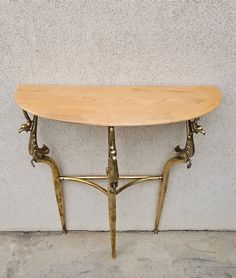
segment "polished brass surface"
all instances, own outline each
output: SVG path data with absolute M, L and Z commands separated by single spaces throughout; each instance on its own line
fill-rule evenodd
M 43 160 L 39 160 L 36 162 L 43 162 L 49 165 L 51 168 L 53 176 L 53 180 L 56 198 L 59 212 L 61 221 L 62 229 L 64 233 L 68 232 L 66 231 L 65 214 L 64 202 L 62 186 L 61 184 L 59 171 L 55 161 L 50 157 L 49 156 L 45 156 Z
M 60 180 L 60 176 L 58 168 L 55 161 L 50 157 L 46 155 L 49 153 L 49 148 L 45 145 L 44 144 L 41 148 L 38 146 L 37 139 L 37 124 L 38 118 L 37 116 L 33 116 L 33 120 L 32 121 L 27 112 L 23 110 L 24 115 L 27 121 L 25 124 L 22 124 L 20 129 L 19 130 L 19 134 L 23 131 L 29 132 L 30 130 L 30 135 L 29 144 L 28 146 L 29 152 L 32 157 L 31 164 L 32 162 L 33 167 L 35 167 L 34 162 L 45 163 L 49 165 L 51 167 L 53 178 L 55 193 L 57 201 L 63 232 L 66 232 L 65 217 L 65 212 L 64 205 L 62 188 Z
M 199 118 L 194 119 L 186 122 L 186 131 L 187 135 L 184 149 L 179 146 L 175 147 L 175 156 L 168 160 L 165 164 L 161 175 L 125 175 L 119 176 L 115 138 L 115 132 L 114 127 L 108 126 L 108 166 L 106 170 L 106 175 L 76 176 L 61 176 L 56 163 L 52 158 L 48 156 L 49 148 L 44 145 L 40 148 L 37 142 L 37 125 L 38 117 L 34 115 L 32 120 L 27 112 L 23 110 L 23 112 L 27 122 L 20 127 L 19 132 L 25 131 L 30 132 L 29 147 L 29 152 L 32 157 L 31 164 L 32 162 L 33 167 L 35 162 L 40 162 L 48 164 L 51 167 L 53 178 L 56 196 L 59 211 L 63 230 L 66 232 L 65 219 L 65 214 L 63 196 L 61 181 L 72 181 L 84 184 L 99 190 L 108 197 L 108 206 L 110 231 L 112 254 L 112 258 L 116 259 L 116 195 L 128 188 L 146 181 L 153 180 L 161 180 L 158 198 L 154 231 L 156 234 L 158 231 L 162 212 L 167 189 L 170 170 L 176 163 L 186 163 L 188 168 L 190 168 L 192 164 L 191 157 L 194 155 L 195 149 L 193 134 L 202 133 L 204 136 L 205 132 L 203 129 L 197 122 Z M 95 182 L 97 180 L 108 180 L 108 185 L 107 189 Z M 128 180 L 127 182 L 118 188 L 118 182 L 121 180 Z
M 148 176 L 141 178 L 137 178 L 129 182 L 122 186 L 118 189 L 116 190 L 116 194 L 120 193 L 121 192 L 125 189 L 133 185 L 138 184 L 145 181 L 152 180 L 162 180 L 162 176 L 161 175 L 159 176 Z
M 27 121 L 26 123 L 21 125 L 21 127 L 18 131 L 20 134 L 22 131 L 26 131 L 26 132 L 30 131 L 30 130 L 32 126 L 32 121 L 28 114 L 24 109 L 23 112 L 23 113 Z
M 154 233 L 158 233 L 158 229 L 160 221 L 160 219 L 164 203 L 164 201 L 167 189 L 169 174 L 171 168 L 174 164 L 178 163 L 185 162 L 185 158 L 182 158 L 177 156 L 172 158 L 167 161 L 163 169 L 162 177 L 163 177 L 160 185 L 158 201 L 157 202 L 157 208 L 155 224 Z
M 102 176 L 60 176 L 60 180 L 74 181 L 75 182 L 86 184 L 97 189 L 107 195 L 107 189 L 96 183 L 90 180 L 104 180 L 108 179 L 108 176 L 104 176 L 106 175 Z M 125 189 L 133 185 L 137 184 L 150 180 L 161 180 L 162 178 L 162 176 L 161 175 L 157 176 L 147 175 L 139 175 L 135 176 L 119 176 L 119 180 L 128 180 L 132 179 L 133 180 L 121 186 L 120 188 L 116 189 L 113 188 L 117 194 L 121 192 Z
M 190 158 L 194 155 L 195 149 L 193 135 L 195 133 L 201 133 L 205 136 L 205 132 L 203 129 L 197 122 L 200 118 L 195 118 L 197 119 L 187 121 L 186 124 L 186 129 L 187 137 L 185 146 L 183 149 L 178 146 L 175 149 L 176 155 L 172 158 L 167 161 L 163 169 L 162 178 L 163 176 L 160 186 L 159 195 L 157 203 L 157 207 L 156 218 L 155 222 L 154 233 L 158 233 L 158 230 L 162 211 L 164 203 L 164 201 L 167 189 L 169 174 L 170 170 L 174 164 L 183 162 L 187 163 L 187 167 L 189 170 L 190 166 L 191 168 L 192 162 Z
M 113 191 L 114 188 L 115 190 L 118 185 L 119 175 L 117 160 L 117 155 L 115 139 L 115 132 L 114 127 L 108 127 L 108 144 L 109 148 L 108 155 L 108 162 L 107 173 L 110 186 L 111 185 Z
M 147 178 L 155 180 L 155 179 L 159 179 L 160 176 L 152 175 L 120 175 L 119 178 L 119 180 L 125 179 L 123 180 L 130 179 L 143 179 Z M 79 178 L 77 179 L 94 180 L 99 180 L 108 179 L 108 176 L 106 175 L 93 175 L 89 176 L 85 175 L 87 176 L 69 176 L 67 177 Z M 63 178 L 63 177 L 64 176 L 60 177 Z
M 107 170 L 108 180 L 108 202 L 109 216 L 110 232 L 111 240 L 112 254 L 112 258 L 115 259 L 116 257 L 116 189 L 118 185 L 119 175 L 117 160 L 117 155 L 115 139 L 115 132 L 114 127 L 108 127 L 108 164 Z
M 180 148 L 180 146 L 179 145 L 175 147 L 175 151 L 177 156 L 184 158 L 186 163 L 187 163 L 187 167 L 189 170 L 190 166 L 191 168 L 192 162 L 190 158 L 194 155 L 195 151 L 194 141 L 193 136 L 194 133 L 198 134 L 199 133 L 205 135 L 205 133 L 204 129 L 196 122 L 200 119 L 199 118 L 195 118 L 197 119 L 187 121 L 186 124 L 186 131 L 187 135 L 186 144 L 184 148 Z
M 108 204 L 109 216 L 110 234 L 111 242 L 112 254 L 112 258 L 115 259 L 116 257 L 116 194 L 113 190 L 112 186 L 109 183 L 108 188 Z
M 64 180 L 73 181 L 81 183 L 86 184 L 99 190 L 105 194 L 106 195 L 108 195 L 107 191 L 108 190 L 104 188 L 98 184 L 87 179 L 78 177 L 68 176 L 62 176 L 61 175 L 60 180 Z M 90 179 L 92 178 L 91 176 Z

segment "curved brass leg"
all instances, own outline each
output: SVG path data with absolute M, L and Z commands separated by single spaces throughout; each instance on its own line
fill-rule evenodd
M 174 158 L 169 159 L 166 163 L 163 170 L 162 179 L 160 186 L 158 202 L 157 208 L 155 225 L 154 232 L 155 233 L 157 234 L 160 221 L 160 219 L 163 207 L 165 197 L 167 189 L 168 181 L 169 177 L 169 173 L 172 166 L 176 163 L 186 162 L 184 158 L 176 157 L 172 157 Z
M 55 191 L 61 222 L 63 232 L 66 232 L 65 219 L 65 214 L 63 196 L 62 188 L 61 184 L 59 171 L 55 161 L 50 157 L 46 155 L 49 153 L 49 149 L 46 145 L 42 145 L 44 146 L 40 148 L 38 147 L 37 138 L 37 122 L 38 118 L 37 116 L 33 116 L 33 120 L 32 121 L 27 112 L 23 110 L 24 116 L 25 116 L 27 120 L 26 124 L 23 124 L 19 130 L 19 133 L 23 131 L 30 132 L 29 147 L 28 145 L 29 151 L 29 152 L 32 157 L 31 163 L 35 168 L 34 162 L 44 163 L 48 164 L 51 168 L 53 177 Z
M 65 212 L 64 203 L 62 186 L 61 184 L 59 171 L 55 161 L 51 158 L 52 157 L 47 156 L 41 161 L 36 161 L 38 162 L 42 162 L 47 164 L 51 167 L 53 178 L 53 180 L 55 192 L 58 208 L 60 216 L 61 223 L 63 232 L 65 233 L 67 232 L 66 228 L 65 219 Z
M 115 141 L 115 134 L 114 127 L 108 127 L 108 142 L 109 146 L 108 161 L 108 165 L 107 172 L 109 184 L 108 185 L 108 202 L 109 216 L 110 232 L 111 240 L 112 254 L 112 258 L 115 259 L 116 257 L 116 192 L 117 194 L 116 189 L 118 185 L 119 174 L 118 172 L 117 155 Z
M 195 149 L 193 137 L 194 132 L 195 133 L 201 133 L 205 136 L 205 132 L 203 129 L 197 122 L 199 118 L 195 118 L 197 119 L 187 121 L 186 124 L 186 128 L 187 136 L 186 143 L 184 148 L 180 148 L 180 146 L 175 147 L 176 156 L 168 160 L 165 165 L 163 170 L 162 179 L 160 186 L 158 202 L 157 207 L 156 218 L 155 222 L 154 233 L 158 233 L 158 230 L 165 197 L 167 189 L 169 174 L 170 170 L 174 164 L 183 162 L 187 163 L 187 168 L 189 169 L 190 168 L 192 164 L 191 157 L 194 155 Z

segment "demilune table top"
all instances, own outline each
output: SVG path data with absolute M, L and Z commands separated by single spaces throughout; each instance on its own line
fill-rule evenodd
M 35 115 L 50 119 L 68 122 L 104 126 L 130 126 L 155 125 L 172 123 L 194 119 L 206 114 L 214 109 L 220 104 L 221 98 L 220 90 L 215 86 L 126 86 L 112 87 L 59 85 L 22 85 L 17 88 L 15 97 L 18 105 L 25 110 Z

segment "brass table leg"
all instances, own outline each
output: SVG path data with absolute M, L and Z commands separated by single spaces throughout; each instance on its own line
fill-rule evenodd
M 55 192 L 58 208 L 60 216 L 61 224 L 63 232 L 65 233 L 67 232 L 66 228 L 65 219 L 65 210 L 64 205 L 63 192 L 60 177 L 59 171 L 55 161 L 50 157 L 46 156 L 43 161 L 37 161 L 46 163 L 51 167 L 53 178 L 53 180 Z
M 109 185 L 108 188 L 108 200 L 109 218 L 110 232 L 111 242 L 112 254 L 112 258 L 115 259 L 116 257 L 116 193 L 115 193 L 113 188 Z
M 166 163 L 163 170 L 162 179 L 160 186 L 159 195 L 157 205 L 156 219 L 155 224 L 154 233 L 158 234 L 158 229 L 160 221 L 161 213 L 163 208 L 165 196 L 166 194 L 168 182 L 169 174 L 171 167 L 176 163 L 180 162 L 184 162 L 186 161 L 182 158 L 174 157 L 170 159 L 166 162 Z
M 118 185 L 119 174 L 118 169 L 117 158 L 117 154 L 115 140 L 115 134 L 114 127 L 108 127 L 108 145 L 109 149 L 108 158 L 108 165 L 107 172 L 109 185 L 108 183 L 108 204 L 109 214 L 110 234 L 111 238 L 112 258 L 115 259 L 116 257 L 116 189 Z
M 156 218 L 155 222 L 154 233 L 158 233 L 158 230 L 162 211 L 164 203 L 164 201 L 167 189 L 169 174 L 170 170 L 174 164 L 178 163 L 185 162 L 187 163 L 187 167 L 188 169 L 192 166 L 191 158 L 194 154 L 195 150 L 193 135 L 195 133 L 201 133 L 205 136 L 205 132 L 201 126 L 197 124 L 197 122 L 199 118 L 195 118 L 197 119 L 187 121 L 186 124 L 186 129 L 187 137 L 185 146 L 183 149 L 178 146 L 175 148 L 176 156 L 168 160 L 165 165 L 163 170 L 162 179 L 160 186 L 159 195 L 157 203 L 157 207 Z
M 47 154 L 49 153 L 49 149 L 46 145 L 42 145 L 44 146 L 40 148 L 38 147 L 37 138 L 37 125 L 38 117 L 33 115 L 33 119 L 30 118 L 27 112 L 23 110 L 24 115 L 27 121 L 24 125 L 23 123 L 19 131 L 20 134 L 23 131 L 30 132 L 29 144 L 28 149 L 29 149 L 29 153 L 32 157 L 31 164 L 32 162 L 33 167 L 35 167 L 34 162 L 45 163 L 49 165 L 52 171 L 54 185 L 57 202 L 61 221 L 62 229 L 64 233 L 66 232 L 65 217 L 65 212 L 64 205 L 62 188 L 61 184 L 59 171 L 55 161 L 50 157 Z

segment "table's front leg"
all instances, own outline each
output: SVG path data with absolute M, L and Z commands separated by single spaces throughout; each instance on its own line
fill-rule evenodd
M 154 233 L 158 233 L 158 230 L 162 211 L 168 184 L 169 174 L 170 171 L 173 166 L 177 163 L 187 163 L 187 168 L 189 169 L 191 167 L 192 163 L 191 158 L 194 154 L 195 150 L 193 135 L 195 133 L 201 133 L 205 136 L 205 132 L 203 129 L 197 122 L 199 118 L 195 118 L 197 119 L 187 121 L 186 124 L 186 129 L 187 137 L 185 146 L 183 149 L 178 146 L 175 148 L 176 156 L 168 160 L 163 168 L 162 179 L 160 186 L 159 195 L 157 203 L 157 209 L 155 222 Z
M 25 116 L 27 120 L 26 124 L 22 124 L 21 128 L 19 129 L 19 133 L 23 131 L 30 132 L 29 147 L 28 145 L 29 151 L 29 152 L 32 157 L 31 164 L 32 162 L 33 167 L 35 167 L 34 162 L 45 163 L 49 165 L 52 171 L 54 186 L 60 216 L 63 232 L 66 232 L 65 217 L 65 212 L 64 205 L 62 188 L 60 178 L 60 174 L 56 163 L 52 158 L 47 155 L 49 152 L 49 148 L 45 145 L 42 146 L 44 147 L 39 148 L 37 141 L 37 127 L 38 117 L 33 115 L 33 119 L 30 118 L 27 112 L 23 110 L 24 116 Z
M 109 216 L 110 232 L 111 240 L 112 254 L 112 258 L 115 259 L 116 257 L 116 193 L 117 195 L 116 189 L 118 185 L 119 173 L 118 171 L 117 156 L 115 140 L 115 134 L 114 127 L 108 127 L 108 143 L 109 147 L 108 160 L 108 165 L 107 172 L 109 185 L 108 183 L 108 202 Z

